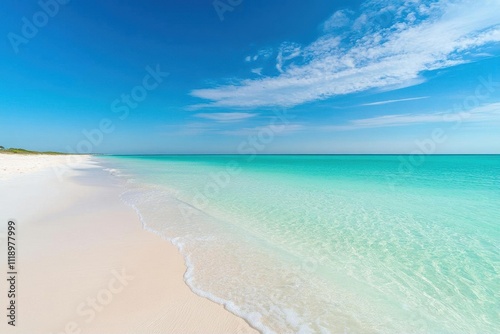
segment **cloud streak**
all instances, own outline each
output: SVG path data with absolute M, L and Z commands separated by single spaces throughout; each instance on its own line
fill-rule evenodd
M 269 126 L 256 126 L 258 127 L 242 128 L 240 129 L 222 130 L 218 132 L 219 134 L 235 136 L 249 136 L 258 134 L 261 131 L 269 128 Z M 282 135 L 293 133 L 304 129 L 304 126 L 301 124 L 285 124 L 281 130 L 280 128 L 279 134 Z
M 408 101 L 412 101 L 424 99 L 429 98 L 429 96 L 426 96 L 422 97 L 418 97 L 401 99 L 391 100 L 380 101 L 369 103 L 361 104 L 361 106 L 373 106 L 389 104 L 395 103 Z
M 191 108 L 195 109 L 215 107 L 236 108 L 250 108 L 276 106 L 288 107 L 341 95 L 376 89 L 394 89 L 422 82 L 424 72 L 445 68 L 468 62 L 474 54 L 482 52 L 481 47 L 500 42 L 500 0 L 447 0 L 429 1 L 424 4 L 420 1 L 393 1 L 391 6 L 387 6 L 388 1 L 371 0 L 362 5 L 362 12 L 353 18 L 350 29 L 339 36 L 326 33 L 309 45 L 294 49 L 293 58 L 287 64 L 287 57 L 278 58 L 276 66 L 280 74 L 253 79 L 243 79 L 232 85 L 224 85 L 211 88 L 192 90 L 191 95 L 206 101 Z
M 434 123 L 449 123 L 476 122 L 500 122 L 500 103 L 491 103 L 467 111 L 459 112 L 442 112 L 432 113 L 410 114 L 403 114 L 387 115 L 369 118 L 353 120 L 346 125 L 330 126 L 320 128 L 328 131 L 335 130 L 341 130 L 339 131 L 362 129 L 388 127 L 395 127 Z
M 194 115 L 195 117 L 207 119 L 219 122 L 233 122 L 245 120 L 256 116 L 259 114 L 253 113 L 238 113 L 234 112 L 236 113 L 199 113 Z

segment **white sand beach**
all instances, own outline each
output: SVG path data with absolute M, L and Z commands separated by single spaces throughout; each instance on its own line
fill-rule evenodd
M 120 200 L 121 187 L 115 179 L 93 162 L 91 157 L 79 157 L 79 162 L 67 166 L 67 156 L 20 155 L 0 154 L 0 267 L 5 277 L 7 269 L 7 248 L 6 229 L 9 219 L 16 222 L 16 263 L 17 267 L 16 326 L 9 326 L 5 320 L 0 323 L 0 333 L 109 333 L 258 333 L 244 321 L 217 304 L 194 294 L 182 280 L 186 268 L 182 257 L 176 248 L 156 235 L 144 230 L 135 211 Z M 0 292 L 3 296 L 9 287 L 3 277 L 0 281 Z M 2 298 L 2 309 L 6 309 L 6 299 Z

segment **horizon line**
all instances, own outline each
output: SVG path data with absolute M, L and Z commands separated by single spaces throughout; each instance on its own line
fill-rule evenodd
M 129 153 L 125 154 L 105 153 L 74 154 L 77 155 L 110 156 L 194 156 L 192 155 L 199 156 L 299 156 L 346 156 L 344 155 L 357 156 L 363 155 L 365 156 L 369 155 L 402 156 L 412 156 L 416 155 L 435 156 L 491 156 L 500 155 L 500 153 L 438 153 L 428 154 L 423 152 L 418 154 L 400 153 L 270 153 L 250 154 L 228 153 Z

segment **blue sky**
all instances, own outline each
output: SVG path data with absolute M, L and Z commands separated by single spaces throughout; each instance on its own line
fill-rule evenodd
M 77 1 L 57 0 L 27 1 L 5 0 L 0 5 L 0 12 L 5 13 L 0 23 L 3 40 L 0 49 L 0 145 L 41 150 L 108 153 L 337 153 L 500 153 L 500 0 L 368 1 L 299 1 L 221 0 L 137 1 L 125 0 Z

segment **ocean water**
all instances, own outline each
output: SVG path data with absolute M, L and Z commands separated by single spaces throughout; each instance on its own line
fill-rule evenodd
M 222 304 L 264 333 L 500 333 L 500 156 L 255 156 L 222 156 L 118 156 L 100 157 L 99 161 L 127 185 L 122 199 L 136 209 L 146 228 L 176 245 L 184 255 L 188 266 L 184 279 L 194 292 Z

